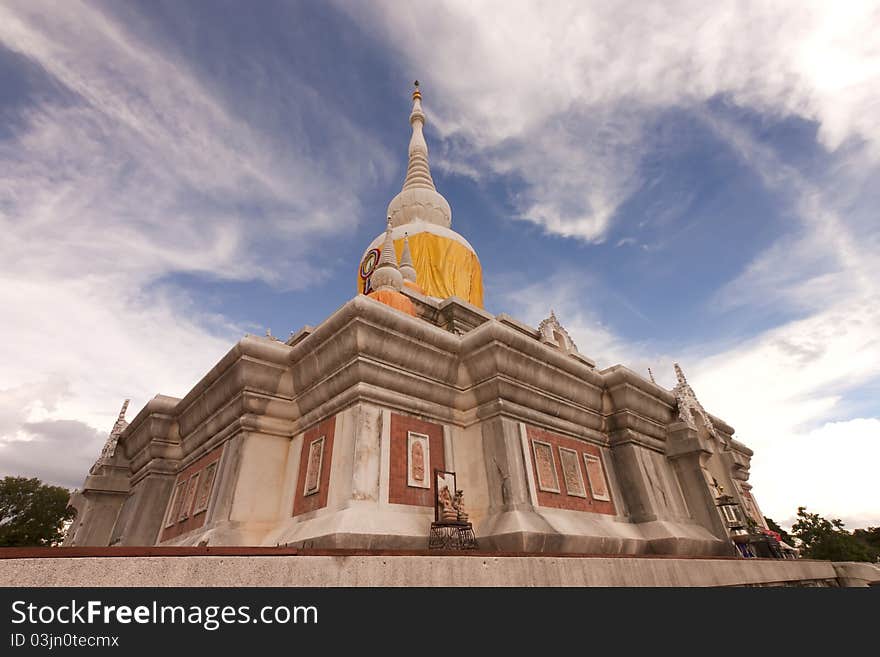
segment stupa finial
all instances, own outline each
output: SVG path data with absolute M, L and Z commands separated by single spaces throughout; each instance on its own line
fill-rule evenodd
M 391 216 L 394 227 L 415 221 L 422 221 L 450 228 L 452 212 L 446 199 L 437 191 L 430 171 L 427 145 L 423 131 L 426 120 L 421 104 L 422 96 L 420 85 L 416 79 L 412 93 L 412 109 L 409 119 L 413 132 L 409 143 L 407 169 L 401 192 L 389 203 L 387 215 Z
M 417 81 L 415 81 L 415 88 L 412 94 L 413 106 L 409 119 L 412 127 L 412 134 L 409 146 L 409 158 L 406 176 L 402 190 L 407 190 L 417 188 L 436 190 L 430 171 L 428 159 L 428 149 L 423 133 L 423 129 L 425 122 L 425 115 L 421 106 L 421 93 Z
M 404 279 L 398 266 L 392 232 L 392 219 L 388 217 L 384 241 L 377 265 L 370 279 L 370 284 L 372 291 L 367 295 L 373 299 L 414 317 L 417 315 L 415 308 L 411 300 L 401 292 L 404 283 Z
M 379 260 L 375 270 L 371 277 L 371 286 L 374 290 L 378 290 L 384 287 L 390 287 L 398 291 L 402 288 L 403 278 L 399 269 L 396 256 L 392 234 L 392 225 L 391 218 L 388 216 L 386 227 L 385 239 L 380 254 Z

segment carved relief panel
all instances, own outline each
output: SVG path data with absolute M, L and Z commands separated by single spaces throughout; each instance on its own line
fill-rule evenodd
M 199 473 L 196 473 L 191 476 L 187 485 L 185 498 L 178 517 L 178 521 L 182 521 L 189 518 L 195 497 L 197 485 L 198 485 Z
M 566 491 L 570 495 L 585 498 L 587 497 L 586 489 L 580 467 L 577 451 L 563 447 L 559 447 L 560 459 Z
M 584 454 L 583 456 L 592 494 L 595 500 L 610 501 L 607 483 L 601 458 L 590 454 Z
M 577 438 L 560 434 L 522 423 L 521 427 L 524 455 L 533 477 L 528 483 L 534 487 L 537 506 L 612 515 L 616 513 L 609 484 L 606 479 L 599 446 Z
M 193 515 L 203 512 L 207 510 L 208 505 L 217 467 L 217 463 L 212 463 L 206 467 L 201 476 L 194 510 Z
M 159 541 L 167 541 L 204 525 L 223 451 L 223 446 L 221 445 L 190 464 L 178 473 Z
M 533 439 L 532 442 L 535 460 L 538 486 L 540 490 L 558 493 L 560 491 L 552 445 L 546 442 Z
M 323 435 L 309 443 L 308 462 L 304 486 L 303 495 L 306 496 L 319 492 L 325 439 Z
M 296 485 L 294 492 L 292 515 L 297 516 L 324 508 L 328 503 L 332 469 L 336 419 L 332 416 L 307 429 L 303 435 L 296 473 Z
M 411 487 L 424 488 L 430 488 L 430 441 L 428 435 L 418 433 L 410 431 L 407 436 L 407 485 Z

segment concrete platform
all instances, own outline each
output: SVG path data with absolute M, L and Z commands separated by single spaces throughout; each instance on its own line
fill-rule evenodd
M 366 553 L 355 551 L 302 552 L 293 550 L 228 550 L 221 552 L 194 554 L 176 550 L 157 556 L 154 549 L 132 550 L 126 556 L 90 556 L 72 551 L 65 556 L 27 556 L 27 550 L 0 555 L 0 586 L 25 587 L 51 586 L 138 587 L 210 586 L 227 587 L 532 587 L 671 587 L 780 586 L 866 586 L 880 582 L 880 569 L 876 565 L 804 560 L 776 560 L 721 558 L 627 557 L 572 555 L 529 555 L 406 553 Z

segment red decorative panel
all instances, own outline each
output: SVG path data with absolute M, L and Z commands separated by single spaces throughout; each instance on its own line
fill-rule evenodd
M 434 481 L 433 470 L 445 470 L 443 435 L 443 425 L 428 422 L 412 417 L 392 413 L 390 433 L 390 465 L 389 502 L 434 508 Z M 408 452 L 409 446 L 408 435 L 409 431 L 428 436 L 429 454 L 430 461 L 427 474 L 430 485 L 428 488 L 408 486 Z
M 335 415 L 314 426 L 305 433 L 300 458 L 299 468 L 295 491 L 292 515 L 296 516 L 325 507 L 327 505 L 335 427 Z
M 530 452 L 529 457 L 535 480 L 538 503 L 541 506 L 614 515 L 616 511 L 612 499 L 602 500 L 594 498 L 594 489 L 606 492 L 611 497 L 604 460 L 598 447 L 573 438 L 563 436 L 527 425 L 526 432 Z M 604 481 L 597 481 L 591 486 L 584 458 L 585 454 L 600 459 Z M 536 455 L 536 445 L 543 468 L 539 470 Z M 552 455 L 552 464 L 547 460 L 548 451 L 547 444 Z M 553 492 L 553 488 L 557 488 L 559 492 Z
M 160 542 L 168 540 L 203 526 L 205 522 L 208 502 L 217 480 L 219 464 L 224 446 L 221 445 L 195 461 L 179 473 L 171 493 L 172 498 L 166 511 L 160 536 Z

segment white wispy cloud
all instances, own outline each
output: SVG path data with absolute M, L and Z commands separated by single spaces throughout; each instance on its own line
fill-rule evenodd
M 854 418 L 836 423 L 833 433 L 827 428 L 828 420 L 840 416 L 845 396 L 877 377 L 877 365 L 880 361 L 880 315 L 876 298 L 872 308 L 853 301 L 775 328 L 724 352 L 699 357 L 693 353 L 689 377 L 705 405 L 734 425 L 741 440 L 755 449 L 752 471 L 756 492 L 766 514 L 784 518 L 791 516 L 798 505 L 808 504 L 813 510 L 838 516 L 845 515 L 876 524 L 880 519 L 877 496 L 864 494 L 868 470 L 880 460 L 880 437 L 876 430 L 877 418 Z M 821 446 L 818 437 L 827 434 L 834 439 Z M 811 467 L 801 467 L 812 459 Z
M 783 435 L 763 445 L 763 450 L 754 466 L 755 478 L 761 478 L 762 487 L 755 489 L 761 497 L 759 501 L 763 511 L 789 527 L 796 519 L 797 506 L 803 506 L 828 518 L 841 518 L 849 529 L 880 525 L 880 513 L 876 501 L 876 465 L 880 456 L 880 419 L 873 417 L 825 423 L 811 430 L 795 435 Z M 778 479 L 776 486 L 770 483 Z
M 647 341 L 636 342 L 622 338 L 615 330 L 604 321 L 602 305 L 612 298 L 640 320 L 644 319 L 639 310 L 631 306 L 623 299 L 606 290 L 596 276 L 574 271 L 568 267 L 550 272 L 540 280 L 522 284 L 518 281 L 502 292 L 502 307 L 520 320 L 536 326 L 553 310 L 557 317 L 569 332 L 581 353 L 596 361 L 598 367 L 602 369 L 617 364 L 624 364 L 644 377 L 648 376 L 647 368 L 672 359 Z
M 601 242 L 619 205 L 643 184 L 639 174 L 640 157 L 651 148 L 653 123 L 664 108 L 696 109 L 717 96 L 775 118 L 797 117 L 818 123 L 820 143 L 830 151 L 850 142 L 859 142 L 875 164 L 880 157 L 880 116 L 877 90 L 880 85 L 880 38 L 876 29 L 880 14 L 878 2 L 669 2 L 652 6 L 628 2 L 592 3 L 558 1 L 548 4 L 456 0 L 402 3 L 389 1 L 371 5 L 340 3 L 402 52 L 408 69 L 421 71 L 429 116 L 444 136 L 459 141 L 458 155 L 469 155 L 468 170 L 485 175 L 512 175 L 517 191 L 513 198 L 521 218 L 540 223 L 550 232 Z
M 742 439 L 757 449 L 752 469 L 767 512 L 790 520 L 799 504 L 828 515 L 843 516 L 858 524 L 878 523 L 880 512 L 877 497 L 865 493 L 871 465 L 880 461 L 880 419 L 853 417 L 841 421 L 848 395 L 877 379 L 880 358 L 880 261 L 877 257 L 878 227 L 849 214 L 854 200 L 847 188 L 861 189 L 860 177 L 870 176 L 870 168 L 853 173 L 843 153 L 818 183 L 812 182 L 766 146 L 730 124 L 711 119 L 712 124 L 763 179 L 767 187 L 787 192 L 797 225 L 756 256 L 739 275 L 719 290 L 714 301 L 722 312 L 763 312 L 783 309 L 798 318 L 766 330 L 722 352 L 695 358 L 694 376 L 712 406 L 735 424 Z
M 294 286 L 307 275 L 321 273 L 306 257 L 303 238 L 325 234 L 336 227 L 340 215 L 358 221 L 358 189 L 391 170 L 392 160 L 382 146 L 358 131 L 331 106 L 321 112 L 334 128 L 318 138 L 323 149 L 308 141 L 308 130 L 294 129 L 287 135 L 265 134 L 230 111 L 187 65 L 102 14 L 92 5 L 72 1 L 52 8 L 28 1 L 0 9 L 0 39 L 8 48 L 38 63 L 52 78 L 74 96 L 40 104 L 27 111 L 25 128 L 2 144 L 4 219 L 18 228 L 7 243 L 4 259 L 42 271 L 63 265 L 81 268 L 68 254 L 80 256 L 92 269 L 102 267 L 147 276 L 170 271 L 196 271 L 234 279 L 259 278 Z M 278 82 L 292 98 L 314 94 L 293 76 Z M 262 210 L 245 218 L 239 212 L 245 203 Z M 121 263 L 110 258 L 124 248 L 128 255 Z M 372 153 L 373 161 L 364 161 L 363 153 Z
M 0 421 L 0 474 L 16 474 L 28 463 L 39 464 L 46 476 L 66 485 L 76 484 L 97 454 L 123 397 L 131 397 L 133 412 L 156 393 L 183 395 L 244 332 L 223 318 L 200 315 L 195 304 L 164 282 L 170 274 L 184 272 L 222 279 L 261 279 L 280 288 L 298 288 L 326 277 L 325 264 L 314 259 L 316 241 L 332 235 L 342 217 L 349 226 L 358 223 L 361 212 L 358 196 L 366 186 L 388 178 L 396 165 L 386 149 L 290 72 L 273 80 L 273 90 L 285 100 L 285 130 L 263 130 L 257 117 L 240 115 L 220 88 L 138 21 L 121 22 L 97 4 L 72 0 L 65 3 L 13 1 L 0 4 L 0 44 L 28 65 L 47 90 L 22 101 L 0 148 L 0 303 L 7 311 L 0 351 L 0 408 L 27 408 Z

